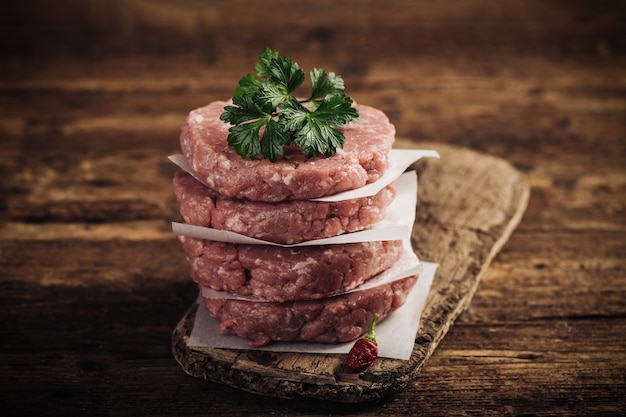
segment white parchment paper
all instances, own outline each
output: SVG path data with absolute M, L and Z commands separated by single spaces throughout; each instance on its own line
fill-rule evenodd
M 411 355 L 422 312 L 436 272 L 439 265 L 435 263 L 422 262 L 422 271 L 416 284 L 408 296 L 404 305 L 376 325 L 376 334 L 379 347 L 379 356 L 389 358 L 408 360 Z M 219 322 L 208 314 L 199 295 L 197 302 L 200 304 L 197 310 L 193 327 L 188 343 L 190 347 L 206 347 L 251 350 L 248 346 L 249 341 L 234 335 L 220 334 L 219 329 Z M 263 347 L 253 349 L 276 352 L 333 353 L 339 354 L 348 353 L 354 341 L 340 344 L 331 344 L 296 342 L 273 342 Z

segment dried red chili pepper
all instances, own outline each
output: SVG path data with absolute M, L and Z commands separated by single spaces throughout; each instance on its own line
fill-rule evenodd
M 347 356 L 346 365 L 350 370 L 357 371 L 361 371 L 365 369 L 370 365 L 371 365 L 378 355 L 378 347 L 375 335 L 375 324 L 379 317 L 377 312 L 370 323 L 368 331 L 366 335 L 356 341 Z

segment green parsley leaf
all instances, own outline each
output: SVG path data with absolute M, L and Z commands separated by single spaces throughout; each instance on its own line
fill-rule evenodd
M 262 154 L 271 161 L 275 161 L 276 159 L 284 154 L 284 146 L 288 145 L 291 141 L 291 137 L 281 130 L 280 125 L 274 119 L 268 119 L 264 132 L 260 142 Z
M 226 122 L 234 125 L 238 125 L 264 117 L 272 115 L 269 106 L 262 108 L 249 96 L 235 96 L 233 99 L 234 106 L 225 106 L 226 111 L 220 115 L 220 119 Z
M 255 159 L 256 155 L 261 154 L 261 144 L 258 137 L 261 128 L 266 122 L 262 119 L 255 120 L 257 121 L 234 126 L 228 130 L 231 132 L 228 136 L 228 144 L 234 148 L 239 155 L 248 155 L 251 159 Z
M 268 79 L 278 86 L 283 91 L 287 94 L 290 94 L 296 90 L 305 81 L 305 74 L 298 64 L 293 62 L 289 57 L 278 57 L 271 60 L 272 66 L 271 70 L 272 76 Z
M 262 86 L 260 94 L 259 99 L 271 103 L 274 109 L 282 103 L 291 98 L 291 94 L 285 89 L 281 86 L 276 84 L 267 83 Z
M 267 47 L 265 47 L 259 57 L 259 61 L 256 65 L 257 75 L 261 78 L 270 78 L 272 75 L 271 67 L 272 69 L 272 60 L 279 57 L 278 51 L 274 51 Z
M 344 83 L 342 78 L 333 72 L 328 73 L 323 69 L 319 69 L 315 68 L 310 74 L 312 82 L 312 93 L 309 100 L 316 100 L 332 94 L 343 94 L 344 87 Z
M 257 75 L 248 74 L 241 79 L 233 97 L 233 104 L 225 107 L 220 119 L 232 125 L 229 131 L 228 142 L 241 157 L 255 159 L 262 156 L 273 162 L 284 154 L 284 147 L 293 143 L 300 148 L 307 158 L 321 155 L 330 156 L 343 146 L 345 137 L 340 129 L 359 118 L 357 109 L 352 107 L 353 101 L 345 95 L 343 79 L 334 73 L 317 68 L 310 72 L 312 91 L 308 99 L 300 101 L 295 97 L 295 92 L 305 81 L 305 72 L 288 57 L 281 57 L 278 52 L 264 47 L 256 65 Z
M 261 81 L 252 74 L 248 74 L 239 81 L 239 87 L 236 89 L 235 96 L 255 96 L 260 92 L 263 85 Z
M 338 94 L 328 96 L 322 101 L 314 112 L 315 117 L 328 123 L 328 124 L 339 128 L 344 127 L 353 120 L 358 117 L 358 111 L 352 105 L 353 101 L 348 97 Z
M 327 96 L 313 112 L 298 103 L 288 102 L 281 109 L 281 122 L 292 135 L 295 144 L 301 148 L 306 157 L 310 157 L 323 154 L 329 156 L 335 153 L 337 148 L 343 147 L 345 137 L 343 133 L 337 129 L 346 125 L 359 116 L 357 110 L 351 106 L 352 100 L 340 94 Z
M 294 143 L 301 148 L 304 154 L 309 158 L 315 155 L 319 155 L 323 154 L 329 156 L 335 153 L 337 147 L 343 147 L 344 139 L 343 133 L 331 127 L 319 119 L 314 117 L 312 113 L 306 116 L 306 123 L 304 123 L 303 128 L 294 135 Z

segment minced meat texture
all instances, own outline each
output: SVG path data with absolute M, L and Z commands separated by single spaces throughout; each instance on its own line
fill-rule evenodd
M 226 142 L 230 125 L 218 119 L 228 102 L 216 101 L 190 112 L 182 126 L 180 140 L 181 148 L 189 163 L 204 183 L 220 194 L 232 198 L 273 202 L 295 199 L 311 199 L 359 188 L 378 179 L 387 169 L 389 162 L 388 156 L 395 138 L 395 128 L 383 112 L 368 106 L 355 105 L 359 112 L 360 120 L 349 124 L 343 130 L 345 137 L 344 147 L 331 157 L 322 156 L 306 159 L 299 149 L 287 146 L 284 156 L 273 163 L 266 159 L 244 159 Z
M 402 241 L 385 241 L 287 248 L 268 245 L 242 245 L 178 236 L 187 256 L 190 275 L 194 281 L 204 287 L 220 291 L 226 291 L 242 295 L 255 295 L 267 300 L 281 302 L 293 300 L 322 298 L 352 289 L 381 272 L 391 267 L 400 257 L 403 250 Z
M 303 200 L 292 200 L 274 203 L 246 201 L 224 197 L 199 182 L 184 171 L 179 171 L 174 178 L 174 191 L 183 217 L 187 223 L 195 225 L 230 231 L 255 238 L 282 244 L 293 244 L 305 241 L 336 236 L 344 233 L 360 231 L 370 227 L 383 220 L 386 214 L 386 207 L 395 199 L 395 182 L 388 186 L 374 196 L 334 202 L 326 202 Z
M 372 318 L 376 312 L 383 318 L 404 304 L 407 296 L 417 281 L 417 275 L 367 290 L 353 292 L 319 300 L 298 301 L 283 303 L 256 302 L 230 299 L 218 299 L 204 298 L 204 303 L 210 315 L 220 320 L 220 331 L 233 333 L 243 338 L 251 339 L 250 347 L 260 347 L 272 341 L 306 341 L 328 343 L 338 343 L 351 341 L 365 333 Z

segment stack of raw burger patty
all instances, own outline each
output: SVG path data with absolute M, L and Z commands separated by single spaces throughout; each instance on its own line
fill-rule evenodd
M 332 156 L 306 159 L 299 149 L 287 148 L 283 157 L 273 163 L 264 159 L 243 159 L 227 143 L 228 125 L 218 119 L 228 102 L 218 101 L 191 112 L 183 124 L 180 141 L 183 153 L 195 173 L 195 178 L 182 170 L 174 176 L 174 190 L 184 221 L 193 225 L 225 230 L 267 241 L 288 245 L 367 229 L 385 218 L 386 208 L 395 198 L 396 190 L 393 182 L 374 196 L 334 202 L 311 200 L 361 187 L 378 179 L 388 167 L 390 151 L 395 137 L 395 128 L 380 110 L 357 104 L 361 121 L 345 127 L 345 146 Z M 186 253 L 191 277 L 199 286 L 240 296 L 255 296 L 259 299 L 202 298 L 209 314 L 220 321 L 220 329 L 251 340 L 250 347 L 261 347 L 271 341 L 309 341 L 335 343 L 353 340 L 365 332 L 375 313 L 383 318 L 403 304 L 418 276 L 413 276 L 366 290 L 345 293 L 392 266 L 403 253 L 403 241 L 387 241 L 290 247 L 271 245 L 239 244 L 178 236 Z

